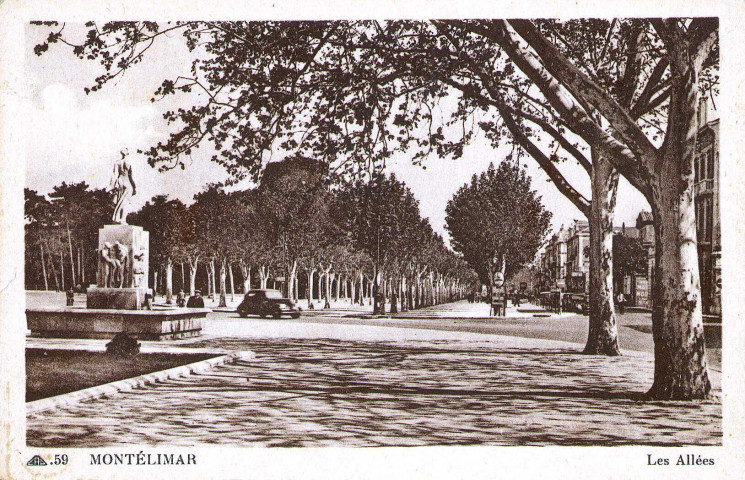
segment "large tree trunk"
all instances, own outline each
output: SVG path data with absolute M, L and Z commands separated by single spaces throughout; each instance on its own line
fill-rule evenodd
M 239 265 L 240 267 L 243 278 L 243 294 L 248 293 L 251 287 L 251 267 L 247 265 L 244 261 L 240 261 Z
M 352 276 L 349 281 L 349 289 L 350 301 L 350 305 L 354 305 L 356 301 L 356 282 L 354 276 Z
M 194 295 L 196 288 L 196 279 L 198 263 L 198 259 L 193 260 L 195 261 L 189 260 L 190 279 L 189 296 Z
M 323 273 L 319 271 L 317 278 L 317 287 L 316 291 L 317 295 L 317 298 L 320 302 L 322 299 L 322 285 Z
M 691 193 L 680 195 L 674 181 L 671 186 L 660 185 L 661 206 L 652 206 L 655 217 L 655 269 L 653 273 L 653 335 L 655 343 L 655 364 L 654 383 L 648 394 L 656 399 L 682 399 L 705 398 L 710 394 L 711 386 L 708 376 L 704 339 L 693 199 Z
M 313 285 L 315 273 L 315 269 L 310 269 L 306 271 L 307 279 L 306 294 L 308 301 L 308 307 L 309 309 L 313 301 L 313 289 L 314 285 Z
M 231 302 L 235 302 L 235 290 L 234 275 L 232 265 L 232 263 L 228 263 L 228 272 L 229 276 L 230 288 Z
M 47 273 L 46 269 L 44 252 L 42 243 L 40 241 L 39 245 L 41 257 L 42 273 L 43 273 L 45 290 L 49 290 L 48 284 Z
M 359 274 L 359 302 L 358 302 L 360 306 L 364 306 L 365 295 L 364 282 L 364 275 L 361 271 Z
M 696 73 L 692 67 L 684 71 L 676 70 L 673 75 L 665 149 L 659 166 L 652 174 L 650 205 L 654 214 L 655 240 L 655 270 L 653 274 L 653 336 L 655 343 L 655 362 L 654 383 L 647 395 L 656 399 L 695 399 L 708 397 L 711 390 L 705 349 L 697 245 L 694 194 L 694 163 L 696 147 L 698 95 Z
M 374 276 L 374 282 L 372 294 L 373 298 L 373 314 L 385 314 L 385 286 L 382 283 L 383 274 L 379 269 Z
M 618 331 L 613 302 L 614 297 L 612 269 L 613 265 L 612 251 L 614 214 L 618 181 L 618 174 L 609 162 L 601 157 L 594 156 L 591 176 L 592 192 L 589 220 L 590 232 L 589 311 L 589 329 L 587 342 L 583 353 L 587 354 L 616 356 L 620 354 L 618 342 Z
M 210 269 L 211 291 L 211 299 L 214 301 L 217 294 L 217 270 L 215 267 L 215 263 L 214 259 L 211 259 L 209 265 Z
M 166 304 L 172 304 L 173 300 L 172 301 L 173 295 L 173 277 L 172 273 L 173 269 L 173 260 L 169 257 L 166 261 L 166 270 L 165 275 L 166 279 L 166 301 L 165 299 Z
M 64 260 L 62 250 L 60 250 L 60 272 L 62 290 L 66 292 L 65 286 L 64 265 Z
M 220 284 L 219 297 L 219 302 L 218 307 L 227 307 L 226 296 L 226 291 L 227 267 L 226 265 L 227 263 L 225 259 L 220 260 L 220 266 L 219 273 L 220 279 L 219 286 Z
M 286 270 L 288 270 L 288 274 L 285 280 L 286 289 L 287 297 L 292 300 L 297 301 L 297 300 L 294 290 L 294 286 L 297 273 L 297 261 L 294 261 L 291 268 Z
M 260 288 L 262 289 L 266 289 L 269 277 L 269 271 L 267 267 L 263 265 L 262 265 L 259 270 L 260 280 Z
M 325 297 L 324 308 L 327 309 L 331 307 L 330 301 L 331 293 L 331 285 L 332 275 L 330 272 L 331 268 L 330 267 L 325 270 Z
M 398 308 L 398 299 L 400 298 L 399 293 L 400 289 L 400 285 L 397 280 L 390 279 L 389 284 L 391 289 L 390 300 L 390 313 L 398 313 L 399 309 Z
M 74 257 L 71 237 L 71 233 L 68 224 L 67 229 L 68 245 L 69 249 L 71 278 L 72 283 L 71 287 L 74 288 L 76 284 L 76 271 Z
M 82 253 L 82 247 L 78 246 L 76 250 L 76 254 L 78 273 L 78 278 L 81 284 L 85 282 L 84 271 L 84 267 Z

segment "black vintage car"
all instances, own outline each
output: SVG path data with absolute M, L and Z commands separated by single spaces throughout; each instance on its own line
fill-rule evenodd
M 250 315 L 257 315 L 263 318 L 270 316 L 275 318 L 279 318 L 283 315 L 288 315 L 293 318 L 299 318 L 300 314 L 298 310 L 290 299 L 282 297 L 281 293 L 277 290 L 267 289 L 262 289 L 258 290 L 251 290 L 245 295 L 243 300 L 237 308 L 239 315 L 244 318 Z

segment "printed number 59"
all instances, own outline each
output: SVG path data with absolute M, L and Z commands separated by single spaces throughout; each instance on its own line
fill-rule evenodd
M 52 463 L 54 465 L 66 465 L 68 462 L 68 455 L 64 454 L 59 455 L 55 454 Z

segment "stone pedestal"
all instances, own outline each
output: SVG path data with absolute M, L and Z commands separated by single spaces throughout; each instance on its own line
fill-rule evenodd
M 94 309 L 139 310 L 145 306 L 145 294 L 149 292 L 148 279 L 149 233 L 140 226 L 125 225 L 105 225 L 99 232 L 99 262 L 97 276 L 97 286 L 88 289 L 87 302 L 87 308 Z
M 138 288 L 102 288 L 92 287 L 87 290 L 87 300 L 86 305 L 88 309 L 103 309 L 126 310 L 139 310 L 145 307 L 145 294 L 151 292 L 150 289 Z

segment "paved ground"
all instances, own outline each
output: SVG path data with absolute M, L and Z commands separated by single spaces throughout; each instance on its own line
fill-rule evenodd
M 639 401 L 637 397 L 651 385 L 653 360 L 649 353 L 630 351 L 618 358 L 590 357 L 577 354 L 582 344 L 469 331 L 469 320 L 387 320 L 395 327 L 371 325 L 385 320 L 306 318 L 298 320 L 243 320 L 230 313 L 213 313 L 206 322 L 204 337 L 176 343 L 194 348 L 218 348 L 256 351 L 257 360 L 220 367 L 208 373 L 162 383 L 108 399 L 103 399 L 28 418 L 28 444 L 39 446 L 93 446 L 126 443 L 163 443 L 185 445 L 209 443 L 261 446 L 346 446 L 483 444 L 502 445 L 721 444 L 721 404 L 717 401 L 692 403 Z M 463 332 L 445 329 L 447 322 L 465 327 Z M 398 328 L 403 322 L 422 322 L 425 326 Z M 720 384 L 719 374 L 711 372 L 716 389 Z M 478 328 L 491 329 L 485 322 Z M 569 323 L 570 318 L 553 320 Z

